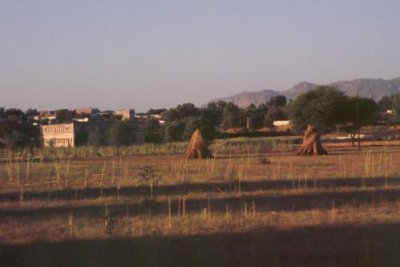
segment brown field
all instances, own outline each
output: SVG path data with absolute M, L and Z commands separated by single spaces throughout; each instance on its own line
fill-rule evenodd
M 342 144 L 325 144 L 330 155 L 318 157 L 293 156 L 295 147 L 255 151 L 247 149 L 218 152 L 213 160 L 186 160 L 183 154 L 100 156 L 76 157 L 59 155 L 52 157 L 28 157 L 3 155 L 0 166 L 0 266 L 303 266 L 400 266 L 400 147 L 398 141 L 364 143 L 361 151 Z

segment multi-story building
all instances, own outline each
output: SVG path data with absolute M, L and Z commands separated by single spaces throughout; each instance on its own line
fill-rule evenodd
M 92 132 L 99 128 L 100 128 L 103 133 L 107 134 L 109 127 L 111 127 L 114 122 L 110 121 L 103 122 L 78 122 L 61 124 L 43 125 L 40 126 L 41 140 L 42 145 L 46 147 L 50 146 L 57 147 L 73 147 L 77 145 L 84 145 L 88 141 L 82 141 L 82 136 L 88 137 Z M 131 134 L 135 144 L 143 144 L 145 140 L 143 124 L 144 123 L 135 121 L 136 122 L 129 122 L 132 126 Z
M 75 146 L 75 128 L 74 123 L 69 123 L 65 124 L 40 125 L 41 140 L 43 146 L 66 147 L 71 147 Z

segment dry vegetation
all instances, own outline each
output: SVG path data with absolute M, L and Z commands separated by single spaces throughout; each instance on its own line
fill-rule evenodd
M 150 153 L 133 153 L 140 148 L 111 149 L 109 153 L 67 150 L 36 151 L 33 157 L 26 154 L 4 154 L 0 166 L 0 266 L 19 265 L 55 266 L 72 265 L 127 265 L 135 263 L 146 266 L 192 266 L 217 265 L 238 266 L 396 266 L 399 260 L 400 243 L 397 238 L 400 233 L 400 147 L 394 142 L 368 144 L 360 152 L 350 147 L 327 145 L 329 155 L 318 157 L 293 156 L 297 146 L 290 142 L 264 143 L 259 140 L 251 143 L 246 140 L 212 145 L 214 159 L 200 160 L 185 160 L 183 145 L 179 144 L 171 150 L 153 147 Z

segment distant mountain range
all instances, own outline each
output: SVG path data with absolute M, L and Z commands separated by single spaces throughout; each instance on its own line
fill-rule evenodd
M 391 80 L 377 79 L 358 79 L 350 81 L 343 81 L 333 82 L 327 85 L 333 86 L 344 92 L 347 96 L 355 96 L 358 91 L 358 96 L 371 98 L 377 101 L 386 96 L 390 96 L 394 94 L 400 93 L 400 77 Z M 243 92 L 232 96 L 214 99 L 209 102 L 216 102 L 221 101 L 232 102 L 242 108 L 246 107 L 252 104 L 257 106 L 270 100 L 271 97 L 279 95 L 283 95 L 290 99 L 294 100 L 300 95 L 316 88 L 319 85 L 307 82 L 301 82 L 293 87 L 283 91 L 277 91 L 268 89 L 257 92 Z

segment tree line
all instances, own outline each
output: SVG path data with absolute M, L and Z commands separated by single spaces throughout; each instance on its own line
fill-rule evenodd
M 336 130 L 339 125 L 342 132 L 343 131 L 354 135 L 357 130 L 363 126 L 377 123 L 381 121 L 387 121 L 385 110 L 391 110 L 396 114 L 400 114 L 400 94 L 382 98 L 378 103 L 372 99 L 358 96 L 351 97 L 347 96 L 341 91 L 334 87 L 328 86 L 318 86 L 317 88 L 301 95 L 294 100 L 288 100 L 282 95 L 275 96 L 265 103 L 257 107 L 252 105 L 246 108 L 240 108 L 235 104 L 221 101 L 214 103 L 209 103 L 206 107 L 198 108 L 189 102 L 164 111 L 165 125 L 160 125 L 156 119 L 147 119 L 145 127 L 147 142 L 181 141 L 188 140 L 195 128 L 200 128 L 207 139 L 211 139 L 222 136 L 224 131 L 235 128 L 242 129 L 241 133 L 245 135 L 264 127 L 271 128 L 275 120 L 291 120 L 292 133 L 299 134 L 310 124 L 314 124 L 319 132 L 326 133 Z
M 259 106 L 251 105 L 246 108 L 240 108 L 236 105 L 230 102 L 226 102 L 222 101 L 210 103 L 205 107 L 197 107 L 191 103 L 185 103 L 164 111 L 162 115 L 166 122 L 165 125 L 161 125 L 157 119 L 148 119 L 145 123 L 145 131 L 146 141 L 151 142 L 168 142 L 189 140 L 192 134 L 196 128 L 200 128 L 205 138 L 209 140 L 220 136 L 221 133 L 229 129 L 236 128 L 245 128 L 250 131 L 264 127 L 271 127 L 274 120 L 287 120 L 285 109 L 287 101 L 285 96 L 280 95 L 272 98 L 267 102 Z
M 376 123 L 381 120 L 387 120 L 386 110 L 391 110 L 395 114 L 400 114 L 400 94 L 382 98 L 379 102 L 363 97 L 349 97 L 334 87 L 326 86 L 319 86 L 314 90 L 304 93 L 294 100 L 288 100 L 282 95 L 275 96 L 265 103 L 258 106 L 251 105 L 245 108 L 241 108 L 234 104 L 222 101 L 210 103 L 204 107 L 197 107 L 191 103 L 185 103 L 169 109 L 149 109 L 148 115 L 161 114 L 165 124 L 161 124 L 159 119 L 150 117 L 144 121 L 144 127 L 146 142 L 169 142 L 189 140 L 191 135 L 196 128 L 200 128 L 206 140 L 223 137 L 225 132 L 234 128 L 244 135 L 251 133 L 263 128 L 271 129 L 275 120 L 290 120 L 293 133 L 300 134 L 308 124 L 314 124 L 321 133 L 332 132 L 339 124 L 344 132 L 354 133 L 362 126 Z M 40 141 L 38 127 L 33 126 L 31 117 L 39 112 L 31 108 L 25 112 L 14 108 L 8 109 L 0 108 L 0 148 L 12 149 L 29 146 L 38 146 Z M 115 145 L 119 146 L 132 144 L 134 140 L 132 125 L 127 122 L 121 122 L 113 118 L 105 127 L 99 124 L 93 123 L 77 136 L 77 143 L 89 145 Z M 57 110 L 55 123 L 70 122 L 74 116 L 73 112 L 66 110 Z
M 138 128 L 135 122 L 126 121 L 122 121 L 114 115 L 109 115 L 100 119 L 95 119 L 88 123 L 81 123 L 76 132 L 75 141 L 76 145 L 104 146 L 108 145 L 119 146 L 125 146 L 135 143 L 135 137 L 134 131 Z M 37 122 L 33 117 L 39 114 L 37 110 L 33 109 L 29 109 L 25 112 L 19 109 L 11 108 L 10 109 L 0 108 L 0 149 L 10 149 L 12 150 L 25 147 L 36 147 L 40 146 L 40 133 L 39 126 L 35 125 Z M 65 109 L 54 111 L 55 118 L 50 124 L 67 123 L 72 123 L 74 118 L 81 117 L 73 111 Z
M 19 109 L 11 108 L 6 110 L 5 108 L 0 108 L 0 148 L 10 149 L 14 149 L 22 147 L 37 146 L 39 132 L 38 128 L 33 126 L 28 119 L 29 109 L 26 113 Z

